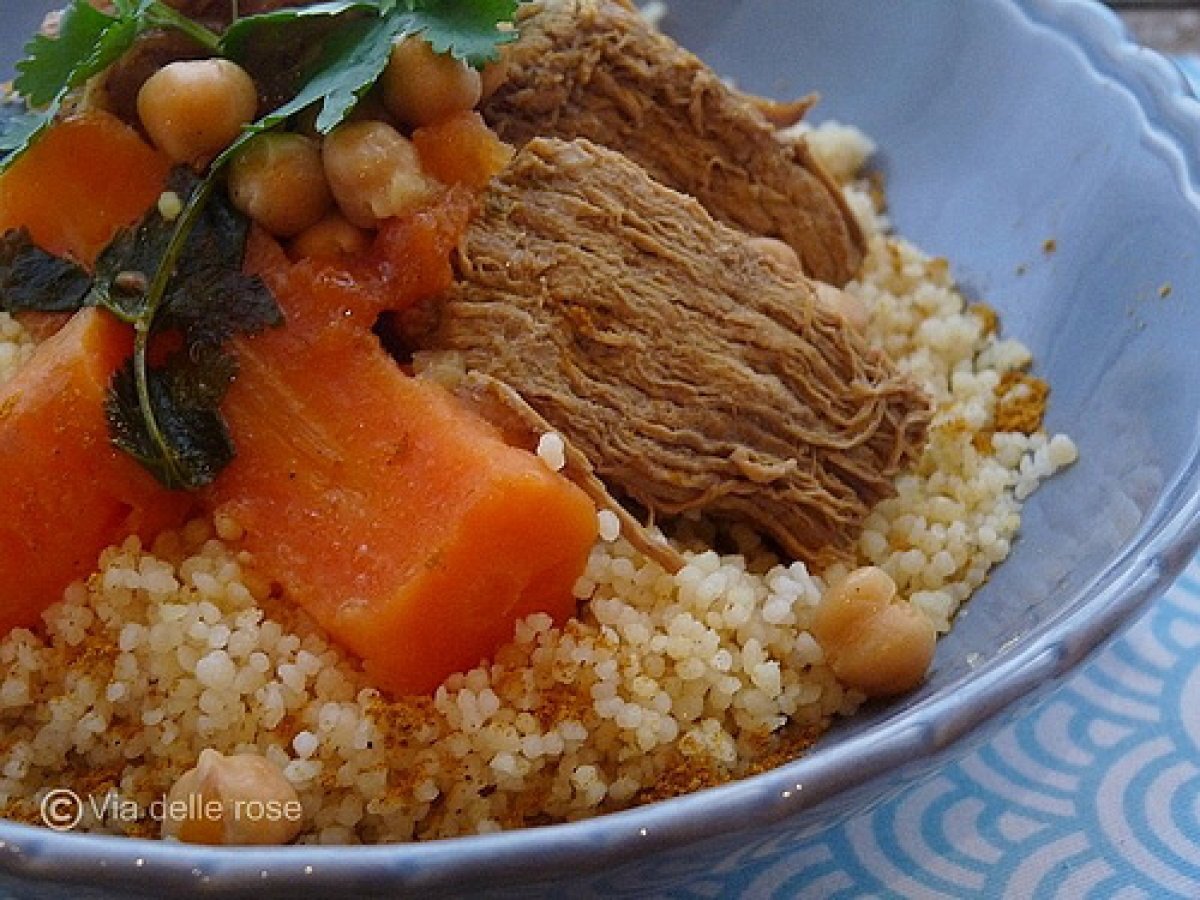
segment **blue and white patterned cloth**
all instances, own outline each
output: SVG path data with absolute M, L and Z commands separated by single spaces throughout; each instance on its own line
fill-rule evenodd
M 951 749 L 939 764 L 924 766 L 906 780 L 901 776 L 865 804 L 829 805 L 827 819 L 797 827 L 786 822 L 731 853 L 715 854 L 716 864 L 689 857 L 617 873 L 587 884 L 579 896 L 654 898 L 745 898 L 749 900 L 859 900 L 865 898 L 1072 900 L 1200 900 L 1200 559 L 1198 555 L 1177 582 L 1118 636 L 1057 685 L 1051 685 Z

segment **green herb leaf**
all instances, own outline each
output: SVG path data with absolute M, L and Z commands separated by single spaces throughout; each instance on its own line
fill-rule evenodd
M 321 105 L 315 126 L 320 133 L 327 133 L 346 119 L 366 91 L 377 81 L 387 64 L 394 40 L 413 29 L 409 14 L 365 17 L 355 16 L 354 11 L 371 8 L 371 4 L 338 2 L 274 13 L 242 20 L 231 28 L 225 39 L 225 50 L 236 59 L 240 47 L 247 46 L 263 27 L 279 28 L 289 23 L 302 20 L 305 13 L 344 16 L 344 21 L 324 42 L 320 56 L 305 84 L 293 98 L 256 122 L 214 163 L 214 167 L 221 167 L 253 136 L 272 129 L 311 106 Z
M 164 367 L 148 370 L 144 394 L 136 371 L 137 359 L 130 359 L 116 374 L 110 387 L 106 408 L 114 444 L 137 460 L 168 488 L 194 490 L 210 484 L 235 456 L 235 448 L 219 407 L 236 373 L 236 359 L 218 348 L 209 348 L 199 353 L 180 352 L 173 355 Z M 144 414 L 145 396 L 155 411 L 154 428 Z
M 100 43 L 103 35 L 118 20 L 98 10 L 83 0 L 74 0 L 63 12 L 57 37 L 38 34 L 24 48 L 25 58 L 17 64 L 18 75 L 13 86 L 32 107 L 41 107 L 54 102 L 64 87 L 75 81 L 80 64 L 91 57 Z
M 213 166 L 220 167 L 252 136 L 276 127 L 292 116 L 319 103 L 316 129 L 324 135 L 342 123 L 380 76 L 388 62 L 394 41 L 408 34 L 422 34 L 438 52 L 448 52 L 478 67 L 497 57 L 499 46 L 516 38 L 514 30 L 501 30 L 500 24 L 511 21 L 519 5 L 518 0 L 350 0 L 337 0 L 296 8 L 286 8 L 236 21 L 222 38 L 221 51 L 234 60 L 244 60 L 253 49 L 286 43 L 304 23 L 323 17 L 337 20 L 338 27 L 322 37 L 320 55 L 296 95 L 247 129 L 242 136 Z M 302 58 L 304 52 L 293 44 L 295 56 Z
M 256 44 L 285 42 L 289 32 L 294 26 L 307 20 L 336 18 L 349 11 L 371 9 L 374 5 L 364 0 L 329 0 L 300 7 L 288 7 L 239 19 L 233 22 L 221 38 L 220 50 L 223 54 L 234 60 L 242 60 Z
M 282 314 L 263 281 L 241 272 L 248 222 L 220 195 L 216 195 L 214 173 L 200 179 L 183 166 L 173 171 L 169 187 L 188 199 L 180 218 L 169 224 L 153 209 L 136 228 L 122 233 L 101 256 L 89 298 L 135 326 L 134 356 L 112 381 L 107 408 L 114 444 L 134 456 L 168 488 L 196 489 L 210 483 L 232 458 L 233 447 L 219 406 L 235 371 L 235 360 L 220 347 L 230 338 L 282 323 Z M 185 347 L 162 367 L 150 366 L 150 347 L 155 336 L 171 329 L 181 333 Z
M 302 7 L 281 9 L 241 19 L 232 24 L 221 40 L 222 53 L 234 59 L 242 59 L 253 45 L 278 40 L 284 36 L 289 26 L 307 19 L 323 17 L 344 17 L 348 12 L 369 13 L 380 19 L 395 20 L 391 28 L 394 34 L 424 32 L 437 52 L 448 52 L 477 66 L 496 58 L 499 45 L 515 39 L 515 31 L 500 29 L 500 24 L 512 21 L 521 0 L 329 0 Z
M 497 58 L 499 46 L 516 38 L 516 31 L 500 31 L 497 24 L 512 21 L 519 5 L 518 0 L 475 0 L 469 3 L 458 0 L 422 0 L 412 12 L 412 31 L 420 32 L 438 53 L 448 53 L 477 67 Z
M 160 266 L 169 246 L 172 233 L 170 227 L 154 212 L 148 215 L 134 228 L 121 230 L 96 261 L 96 271 L 87 304 L 103 307 L 127 323 L 134 324 L 146 316 L 149 310 L 149 289 L 151 276 Z
M 71 261 L 54 256 L 34 244 L 25 229 L 7 231 L 0 239 L 0 309 L 8 313 L 33 311 L 50 312 L 72 312 L 83 306 L 90 287 L 91 279 L 85 270 Z
M 282 314 L 272 294 L 261 279 L 242 272 L 242 263 L 249 222 L 234 210 L 224 196 L 214 196 L 200 215 L 180 257 L 176 272 L 167 289 L 155 325 L 161 329 L 178 328 L 183 334 L 187 345 L 194 354 L 205 348 L 218 347 L 236 335 L 249 335 L 284 323 Z

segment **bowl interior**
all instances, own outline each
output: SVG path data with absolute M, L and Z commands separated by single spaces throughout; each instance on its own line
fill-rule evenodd
M 946 257 L 969 295 L 998 309 L 1004 334 L 1025 342 L 1035 355 L 1035 371 L 1052 385 L 1047 427 L 1073 436 L 1081 451 L 1079 463 L 1043 486 L 1026 505 L 1021 538 L 940 645 L 931 679 L 917 694 L 839 725 L 811 756 L 763 779 L 576 826 L 368 854 L 343 853 L 341 866 L 412 871 L 432 867 L 447 882 L 502 860 L 516 873 L 535 878 L 541 865 L 578 865 L 586 847 L 609 846 L 617 857 L 637 855 L 631 836 L 651 823 L 672 842 L 782 814 L 778 808 L 756 813 L 755 804 L 788 780 L 835 790 L 848 773 L 879 774 L 882 757 L 866 751 L 875 740 L 899 748 L 911 722 L 928 730 L 912 747 L 929 751 L 1032 685 L 1016 664 L 1040 651 L 1072 647 L 1035 674 L 1053 676 L 1110 630 L 1190 555 L 1198 536 L 1183 525 L 1196 506 L 1197 419 L 1200 414 L 1200 303 L 1199 206 L 1196 193 L 1200 120 L 1164 64 L 1122 42 L 1112 15 L 1083 0 L 953 3 L 880 4 L 874 0 L 677 0 L 664 26 L 745 89 L 783 98 L 818 90 L 823 97 L 814 117 L 857 124 L 880 144 L 875 164 L 886 176 L 892 217 L 899 231 L 927 251 Z M 27 4 L 0 39 L 0 54 L 12 59 L 44 4 Z M 182 863 L 241 869 L 236 854 L 176 852 Z M 85 840 L 41 834 L 45 853 L 75 857 Z M 126 855 L 119 842 L 96 842 L 86 854 Z M 31 840 L 27 832 L 0 825 L 0 839 Z M 168 856 L 151 851 L 156 865 L 173 866 Z M 936 735 L 945 716 L 959 724 Z M 265 865 L 288 857 L 254 857 Z

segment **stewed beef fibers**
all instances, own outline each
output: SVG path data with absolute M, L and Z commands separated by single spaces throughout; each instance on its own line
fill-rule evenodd
M 802 141 L 783 142 L 765 113 L 770 107 L 730 88 L 695 56 L 652 28 L 628 5 L 612 0 L 543 0 L 530 6 L 520 23 L 521 38 L 507 50 L 507 80 L 483 106 L 484 116 L 503 138 L 518 145 L 536 136 L 581 137 L 625 153 L 661 182 L 697 198 L 715 218 L 755 234 L 780 238 L 796 249 L 808 276 L 840 286 L 855 275 L 865 252 L 862 234 L 839 190 Z
M 458 258 L 459 281 L 449 294 L 408 317 L 408 340 L 420 348 L 457 354 L 469 370 L 504 383 L 584 454 L 608 487 L 662 516 L 700 509 L 714 518 L 744 522 L 774 539 L 792 557 L 819 564 L 848 556 L 870 506 L 893 492 L 892 477 L 920 451 L 931 414 L 927 397 L 839 317 L 818 304 L 811 281 L 768 264 L 745 234 L 716 222 L 697 201 L 660 184 L 624 156 L 587 140 L 532 139 L 485 193 L 481 214 L 468 230 Z

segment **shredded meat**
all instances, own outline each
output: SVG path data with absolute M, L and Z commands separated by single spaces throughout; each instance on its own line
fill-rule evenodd
M 672 515 L 699 509 L 715 518 L 745 522 L 774 539 L 789 556 L 820 564 L 847 557 L 871 505 L 893 492 L 892 477 L 918 454 L 931 416 L 926 396 L 841 319 L 818 304 L 812 282 L 767 264 L 746 235 L 714 221 L 696 201 L 658 183 L 627 157 L 584 140 L 533 139 L 492 184 L 458 254 L 458 282 L 447 295 L 407 316 L 406 338 L 419 349 L 452 354 L 474 373 L 503 382 L 586 457 L 607 486 L 655 514 Z
M 519 145 L 538 135 L 565 138 L 583 137 L 627 154 L 661 182 L 699 199 L 715 218 L 753 233 L 782 239 L 796 250 L 809 276 L 840 286 L 855 275 L 863 256 L 865 239 L 837 187 L 802 141 L 782 143 L 771 120 L 796 121 L 812 98 L 792 104 L 773 104 L 733 91 L 695 56 L 649 26 L 633 9 L 615 0 L 545 0 L 521 19 L 521 38 L 508 50 L 508 79 L 482 107 L 485 117 L 504 139 Z

